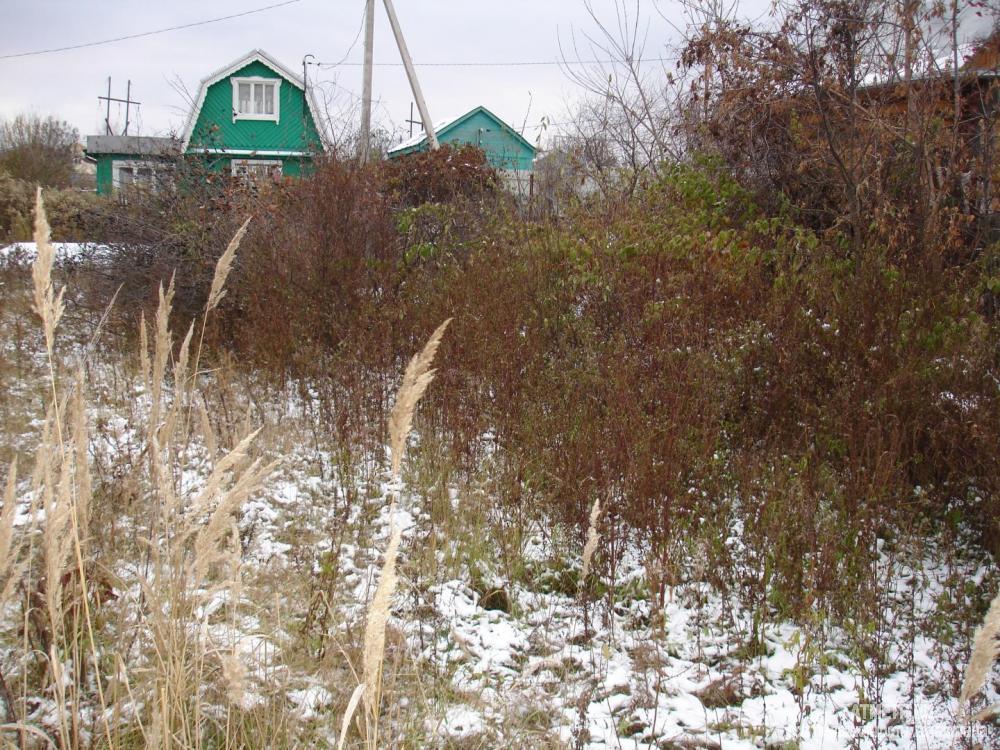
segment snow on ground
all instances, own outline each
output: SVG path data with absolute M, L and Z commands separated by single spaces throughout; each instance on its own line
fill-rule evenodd
M 511 587 L 512 613 L 482 607 L 481 597 L 465 579 L 451 579 L 425 588 L 415 581 L 398 597 L 391 624 L 404 632 L 412 656 L 447 677 L 456 697 L 425 720 L 435 736 L 456 740 L 478 735 L 498 741 L 511 723 L 544 716 L 567 747 L 608 748 L 718 747 L 722 748 L 789 747 L 824 749 L 867 747 L 898 748 L 952 748 L 966 730 L 956 718 L 956 702 L 944 675 L 955 655 L 915 629 L 921 620 L 932 616 L 937 603 L 954 577 L 980 582 L 986 570 L 976 561 L 938 561 L 932 550 L 909 566 L 884 554 L 883 571 L 891 577 L 885 602 L 910 616 L 886 615 L 894 626 L 873 635 L 884 648 L 883 658 L 857 653 L 857 636 L 826 624 L 818 630 L 784 622 L 763 625 L 761 653 L 748 657 L 742 651 L 752 615 L 697 581 L 667 591 L 662 607 L 644 598 L 591 602 L 587 619 L 580 598 L 535 589 L 528 581 Z M 356 583 L 352 596 L 365 599 L 377 583 L 379 552 L 388 534 L 387 503 L 376 520 L 372 548 L 343 554 L 345 576 Z M 426 518 L 416 501 L 402 522 L 413 545 Z M 621 572 L 624 580 L 644 577 L 635 553 L 631 569 Z
M 269 631 L 264 621 L 271 608 L 301 613 L 305 605 L 277 587 L 275 602 L 253 600 L 254 578 L 317 575 L 329 565 L 339 585 L 329 601 L 338 610 L 330 625 L 338 637 L 359 626 L 375 587 L 391 522 L 403 529 L 402 580 L 390 621 L 412 660 L 441 683 L 419 719 L 429 743 L 471 742 L 480 747 L 530 747 L 511 739 L 512 727 L 539 726 L 569 747 L 586 749 L 741 748 L 776 747 L 833 750 L 841 748 L 952 748 L 965 740 L 996 741 L 997 736 L 979 728 L 970 733 L 956 718 L 955 674 L 965 653 L 962 642 L 946 643 L 933 635 L 942 602 L 952 595 L 955 580 L 979 587 L 992 578 L 981 560 L 939 553 L 933 543 L 921 550 L 883 550 L 878 575 L 884 582 L 884 620 L 873 632 L 833 626 L 818 616 L 816 623 L 756 622 L 754 613 L 697 579 L 664 591 L 662 603 L 644 593 L 643 549 L 624 552 L 617 581 L 606 581 L 614 595 L 587 602 L 546 585 L 545 567 L 554 561 L 576 566 L 578 553 L 559 550 L 530 535 L 523 554 L 530 574 L 504 585 L 510 607 L 485 608 L 467 566 L 431 581 L 416 579 L 405 563 L 420 553 L 433 517 L 424 499 L 386 481 L 376 457 L 355 458 L 354 486 L 348 487 L 323 441 L 288 439 L 289 423 L 303 436 L 317 411 L 291 387 L 253 416 L 282 425 L 270 450 L 281 450 L 282 463 L 263 488 L 242 506 L 239 521 L 246 588 L 236 601 L 227 593 L 207 593 L 195 616 L 217 653 L 234 655 L 246 676 L 245 706 L 253 706 L 278 684 L 296 720 L 335 726 L 338 694 L 354 688 L 285 661 L 289 633 Z M 108 472 L 141 456 L 142 420 L 99 400 L 91 409 L 94 462 Z M 181 484 L 190 491 L 198 488 L 211 467 L 203 446 L 195 439 L 187 450 Z M 460 488 L 448 487 L 451 514 L 461 514 Z M 141 387 L 124 389 L 130 409 L 145 398 Z M 100 368 L 95 365 L 93 391 L 104 394 Z M 390 498 L 403 490 L 399 509 L 390 517 Z M 748 635 L 757 627 L 758 648 L 747 651 Z M 67 245 L 60 250 L 71 258 L 79 246 Z M 739 529 L 734 527 L 732 544 L 739 544 Z M 38 717 L 50 705 L 39 700 Z
M 91 260 L 109 257 L 111 253 L 111 246 L 104 244 L 81 242 L 52 242 L 57 262 L 75 261 L 84 259 Z M 0 247 L 0 260 L 10 260 L 17 259 L 26 262 L 33 261 L 37 253 L 37 246 L 35 242 L 18 242 Z

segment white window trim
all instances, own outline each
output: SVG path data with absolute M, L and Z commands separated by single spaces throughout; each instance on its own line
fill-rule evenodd
M 273 78 L 257 76 L 253 77 L 231 77 L 233 96 L 232 102 L 233 122 L 244 120 L 258 120 L 280 122 L 280 87 L 282 82 L 282 78 Z M 275 88 L 274 93 L 274 114 L 255 114 L 239 112 L 239 87 L 241 83 L 249 84 L 260 83 L 273 84 Z
M 149 187 L 155 191 L 157 175 L 164 170 L 162 163 L 149 160 L 112 160 L 112 189 L 116 191 L 122 187 L 121 176 L 121 169 L 126 168 L 133 169 L 133 174 L 140 168 L 148 168 L 152 170 L 153 175 L 153 179 Z M 136 182 L 131 182 L 129 186 L 135 186 Z

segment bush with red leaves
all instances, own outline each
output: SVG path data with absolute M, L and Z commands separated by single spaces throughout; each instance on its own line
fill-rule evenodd
M 480 199 L 497 194 L 498 178 L 496 171 L 489 163 L 482 149 L 469 145 L 458 147 L 444 145 L 436 151 L 418 152 L 384 164 L 384 182 L 386 190 L 392 195 L 392 202 L 399 206 L 414 206 L 426 203 L 439 203 L 452 201 L 458 198 Z

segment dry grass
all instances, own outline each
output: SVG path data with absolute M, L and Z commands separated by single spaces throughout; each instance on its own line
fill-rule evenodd
M 343 746 L 348 724 L 358 704 L 358 697 L 363 695 L 365 710 L 365 743 L 368 750 L 376 750 L 378 744 L 386 629 L 392 599 L 397 583 L 396 566 L 402 532 L 395 518 L 395 511 L 398 498 L 393 494 L 390 510 L 390 535 L 375 595 L 369 606 L 366 621 L 362 662 L 363 681 L 349 703 L 343 722 L 339 746 Z M 444 333 L 451 321 L 450 317 L 435 330 L 421 351 L 413 356 L 404 373 L 389 420 L 390 445 L 392 454 L 391 475 L 398 492 L 402 462 L 416 406 L 436 374 L 431 366 Z
M 448 317 L 433 333 L 421 351 L 413 356 L 404 373 L 389 419 L 389 426 L 391 457 L 391 472 L 394 480 L 399 481 L 402 463 L 416 405 L 433 379 L 436 371 L 430 368 L 445 331 L 452 319 Z
M 382 671 L 385 652 L 386 625 L 388 620 L 391 602 L 398 580 L 396 572 L 396 565 L 401 539 L 401 529 L 394 523 L 385 553 L 385 557 L 375 595 L 369 607 L 365 629 L 363 657 L 364 699 L 366 714 L 366 746 L 373 750 L 378 747 L 379 721 L 381 697 Z
M 762 619 L 789 600 L 825 612 L 814 591 L 833 597 L 849 589 L 794 577 L 803 558 L 816 559 L 816 576 L 836 576 L 841 552 L 834 534 L 815 535 L 815 548 L 800 548 L 818 514 L 803 498 L 846 498 L 843 518 L 854 518 L 850 502 L 875 496 L 900 478 L 879 472 L 845 487 L 837 484 L 839 465 L 805 462 L 768 465 L 769 453 L 728 456 L 714 421 L 735 418 L 733 440 L 754 441 L 751 418 L 783 415 L 760 407 L 761 383 L 796 384 L 797 379 L 749 374 L 772 371 L 767 333 L 721 317 L 724 297 L 699 272 L 648 253 L 648 265 L 618 266 L 601 254 L 569 264 L 580 277 L 566 282 L 564 254 L 521 247 L 504 264 L 488 254 L 465 255 L 469 267 L 450 280 L 415 274 L 408 280 L 429 309 L 401 319 L 399 334 L 377 326 L 369 335 L 391 369 L 359 348 L 357 369 L 376 382 L 351 385 L 348 368 L 331 375 L 332 390 L 317 397 L 316 423 L 350 421 L 360 411 L 375 450 L 343 449 L 342 496 L 308 498 L 367 510 L 384 477 L 379 460 L 354 468 L 382 449 L 380 426 L 402 339 L 439 322 L 453 296 L 462 297 L 462 330 L 451 343 L 462 352 L 461 373 L 443 372 L 442 416 L 420 451 L 422 461 L 436 440 L 449 470 L 409 484 L 411 497 L 433 487 L 443 516 L 455 513 L 450 491 L 463 480 L 452 450 L 497 427 L 489 471 L 482 472 L 482 515 L 507 513 L 504 528 L 480 517 L 473 538 L 456 544 L 458 523 L 427 530 L 429 566 L 444 546 L 453 561 L 452 578 L 467 574 L 469 557 L 493 562 L 497 546 L 511 545 L 507 581 L 523 584 L 532 567 L 516 559 L 523 545 L 510 542 L 539 520 L 588 524 L 580 578 L 568 574 L 557 590 L 583 599 L 585 628 L 597 549 L 613 598 L 616 560 L 635 529 L 669 550 L 651 553 L 681 569 L 686 547 L 704 546 L 702 570 L 717 571 L 728 591 L 754 597 Z M 223 372 L 207 375 L 200 364 L 209 316 L 223 314 L 234 300 L 225 291 L 243 272 L 235 261 L 248 219 L 220 257 L 199 314 L 178 327 L 175 295 L 184 296 L 184 283 L 162 285 L 150 335 L 144 314 L 138 330 L 139 351 L 121 394 L 135 409 L 136 452 L 109 472 L 94 466 L 93 446 L 105 428 L 93 403 L 101 383 L 88 384 L 74 363 L 61 362 L 63 294 L 52 281 L 53 256 L 39 199 L 39 249 L 32 294 L 48 356 L 45 405 L 30 484 L 10 466 L 0 519 L 0 604 L 23 603 L 23 639 L 14 681 L 0 673 L 0 689 L 11 727 L 29 721 L 28 697 L 50 696 L 56 710 L 24 732 L 45 732 L 58 747 L 280 747 L 282 726 L 311 740 L 310 729 L 289 717 L 287 685 L 277 678 L 265 710 L 246 709 L 258 678 L 238 646 L 247 609 L 262 608 L 243 565 L 241 509 L 277 466 L 261 456 L 272 436 L 249 425 L 259 397 L 222 390 Z M 390 617 L 400 576 L 417 580 L 415 598 L 426 591 L 424 571 L 414 577 L 395 512 L 404 502 L 401 478 L 416 409 L 436 374 L 433 365 L 448 319 L 408 363 L 389 415 L 388 541 L 361 639 L 357 609 L 343 622 L 337 613 L 297 630 L 302 612 L 276 612 L 261 634 L 292 640 L 297 674 L 334 687 L 330 705 L 343 706 L 338 747 L 427 744 L 423 718 L 455 698 L 449 676 L 393 668 Z M 269 570 L 274 588 L 286 587 L 335 612 L 337 595 L 359 606 L 365 598 L 340 581 L 342 549 L 371 530 L 343 530 L 331 521 L 289 554 L 295 572 Z M 967 717 L 995 662 L 1000 618 L 995 600 L 977 638 L 959 702 Z M 875 416 L 864 434 L 829 435 L 828 450 L 852 470 L 878 454 L 880 472 L 907 448 L 879 443 Z M 754 566 L 720 543 L 735 517 L 725 499 L 732 488 L 739 496 L 766 498 L 759 515 L 743 526 Z M 786 329 L 780 316 L 767 325 L 796 334 L 775 342 L 782 366 L 807 369 L 788 340 L 807 342 L 819 318 Z M 714 370 L 729 354 L 709 342 L 717 325 L 745 352 L 734 374 Z M 314 431 L 317 475 L 331 471 L 328 449 L 343 433 Z M 348 658 L 310 642 L 337 643 L 346 631 Z M 344 686 L 345 662 L 356 662 L 360 675 Z M 292 444 L 304 436 L 279 424 L 282 439 Z M 416 682 L 419 701 L 394 701 Z M 722 270 L 739 279 L 734 295 L 747 277 L 735 264 Z M 712 484 L 734 466 L 735 485 Z M 355 470 L 376 478 L 367 485 L 348 476 Z M 325 534 L 323 552 L 303 550 Z M 649 279 L 668 287 L 637 291 Z M 480 299 L 483 286 L 496 290 L 495 299 Z M 580 497 L 601 497 L 587 512 Z M 606 289 L 589 286 L 591 276 L 607 281 Z M 765 447 L 781 456 L 788 446 L 776 443 Z M 223 395 L 205 397 L 209 380 Z M 108 517 L 124 527 L 107 531 Z M 754 569 L 774 577 L 754 580 Z M 995 707 L 971 716 L 982 721 Z
M 985 721 L 997 714 L 1000 709 L 1000 703 L 971 715 L 971 702 L 984 686 L 1000 650 L 1000 593 L 992 601 L 982 624 L 977 628 L 973 641 L 972 653 L 967 666 L 959 697 L 959 706 L 961 713 L 972 721 Z
M 585 585 L 585 582 L 590 570 L 592 558 L 597 548 L 599 540 L 599 535 L 597 528 L 601 512 L 600 500 L 597 498 L 594 503 L 589 518 L 589 523 L 585 545 L 583 550 L 581 575 L 580 582 L 581 587 Z
M 193 323 L 177 349 L 170 329 L 173 283 L 161 291 L 150 360 L 144 320 L 140 332 L 139 372 L 149 400 L 145 421 L 147 475 L 140 481 L 150 512 L 140 516 L 137 538 L 146 551 L 146 563 L 130 582 L 142 592 L 133 609 L 122 611 L 119 619 L 97 614 L 109 593 L 107 566 L 91 550 L 93 490 L 86 384 L 82 368 L 62 386 L 62 369 L 55 353 L 56 333 L 64 310 L 63 289 L 56 291 L 53 279 L 54 256 L 40 191 L 36 203 L 37 256 L 32 267 L 33 299 L 44 337 L 48 374 L 46 415 L 35 451 L 29 503 L 19 503 L 33 521 L 25 529 L 15 527 L 19 504 L 16 463 L 8 472 L 0 523 L 0 571 L 4 604 L 18 592 L 27 592 L 25 638 L 37 643 L 26 656 L 45 665 L 43 683 L 30 689 L 53 696 L 56 718 L 46 728 L 21 725 L 28 688 L 27 672 L 21 678 L 22 697 L 17 699 L 0 673 L 0 688 L 10 726 L 23 734 L 52 731 L 52 743 L 61 748 L 80 748 L 98 735 L 108 748 L 128 746 L 129 731 L 138 730 L 146 747 L 202 747 L 208 726 L 218 724 L 202 702 L 205 685 L 217 681 L 229 697 L 229 712 L 238 711 L 245 670 L 235 649 L 219 650 L 197 609 L 213 597 L 228 596 L 234 613 L 240 597 L 240 540 L 234 517 L 242 503 L 258 489 L 277 464 L 250 456 L 258 430 L 247 432 L 231 450 L 224 451 L 196 492 L 183 488 L 188 435 L 181 415 L 190 413 L 197 389 L 198 369 L 189 365 Z M 220 299 L 245 223 L 220 261 L 205 313 L 206 317 Z M 130 634 L 124 642 L 108 644 L 109 628 L 122 628 Z M 144 709 L 128 721 L 121 702 Z M 224 732 L 230 743 L 236 723 L 227 718 Z M 39 518 L 44 518 L 43 532 L 36 543 L 34 530 Z M 88 704 L 99 719 L 84 720 Z M 112 662 L 111 675 L 101 672 Z

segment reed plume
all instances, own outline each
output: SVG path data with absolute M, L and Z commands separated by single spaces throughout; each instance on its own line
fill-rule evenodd
M 50 360 L 53 352 L 55 331 L 64 311 L 63 295 L 65 287 L 55 294 L 52 282 L 52 270 L 54 263 L 54 249 L 50 241 L 50 228 L 44 206 L 40 186 L 36 193 L 34 238 L 36 245 L 36 257 L 32 267 L 32 275 L 34 291 L 34 308 L 42 321 L 47 350 Z
M 16 491 L 17 464 L 16 457 L 8 472 L 7 482 L 3 497 L 3 508 L 0 512 L 0 577 L 3 581 L 3 586 L 0 590 L 0 605 L 6 602 L 19 582 L 22 573 L 26 564 L 18 561 L 21 545 L 21 537 L 15 538 L 15 529 L 14 524 L 17 514 L 16 499 L 15 495 Z
M 389 539 L 377 589 L 368 611 L 364 639 L 362 683 L 352 697 L 345 716 L 340 741 L 342 747 L 350 717 L 356 709 L 359 697 L 363 697 L 365 706 L 366 748 L 374 750 L 377 746 L 386 627 L 392 599 L 397 583 L 396 565 L 402 533 L 399 525 L 393 517 Z M 404 373 L 389 420 L 390 443 L 392 455 L 391 469 L 393 481 L 399 481 L 402 461 L 416 406 L 435 375 L 431 365 L 444 333 L 452 319 L 448 318 L 435 330 L 421 351 L 411 359 Z M 394 516 L 396 500 L 393 496 L 389 515 Z
M 217 307 L 226 294 L 225 284 L 232 267 L 236 252 L 247 230 L 252 217 L 248 217 L 238 230 L 230 241 L 226 249 L 217 262 L 205 310 L 206 315 Z
M 601 508 L 599 499 L 595 499 L 589 518 L 589 527 L 583 553 L 582 569 L 580 582 L 581 587 L 585 585 L 585 581 L 589 573 L 593 555 L 596 550 L 599 540 L 599 534 L 597 529 Z
M 1000 592 L 991 603 L 983 622 L 976 630 L 973 642 L 973 647 L 959 696 L 959 711 L 972 721 L 984 720 L 994 714 L 999 706 L 993 706 L 973 716 L 969 716 L 971 700 L 983 687 L 990 673 L 992 666 L 1000 652 L 1000 642 L 996 639 L 1000 633 Z
M 433 379 L 436 371 L 430 367 L 445 331 L 452 319 L 448 318 L 433 333 L 421 351 L 413 356 L 406 369 L 389 418 L 389 427 L 391 455 L 391 472 L 394 480 L 399 480 L 401 467 L 416 405 Z

